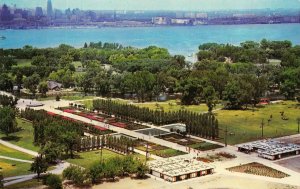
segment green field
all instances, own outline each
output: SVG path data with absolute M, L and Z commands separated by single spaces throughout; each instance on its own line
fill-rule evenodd
M 16 158 L 24 160 L 32 160 L 33 156 L 24 153 L 13 149 L 0 144 L 0 156 L 8 156 L 6 157 Z
M 18 127 L 21 127 L 22 129 L 22 130 L 12 134 L 8 137 L 5 136 L 7 135 L 1 134 L 0 133 L 0 138 L 7 141 L 11 143 L 27 149 L 35 151 L 39 151 L 39 147 L 33 145 L 33 130 L 32 123 L 17 118 Z
M 177 156 L 179 155 L 183 155 L 187 153 L 185 153 L 174 149 L 168 148 L 167 149 L 159 150 L 151 151 L 150 153 L 158 156 L 166 158 L 171 157 Z
M 31 165 L 30 163 L 26 163 L 9 160 L 4 159 L 0 159 L 0 167 L 3 173 L 4 178 L 5 177 L 19 176 L 20 175 L 31 174 L 33 173 L 29 171 Z
M 43 186 L 42 181 L 43 180 L 33 179 L 31 180 L 15 184 L 8 186 L 5 187 L 5 189 L 20 189 L 35 188 L 42 186 Z
M 84 167 L 85 168 L 89 168 L 94 162 L 99 161 L 100 161 L 100 150 L 96 150 L 98 151 L 91 151 L 78 153 L 76 158 L 66 160 L 67 162 Z M 119 154 L 105 149 L 104 148 L 102 153 L 103 157 L 103 160 L 105 160 L 118 156 L 123 156 Z M 145 159 L 145 156 L 137 154 L 136 154 L 133 156 L 143 159 Z
M 225 131 L 226 124 L 228 128 L 228 144 L 236 144 L 254 140 L 261 139 L 261 123 L 264 118 L 264 138 L 269 138 L 283 136 L 287 135 L 296 134 L 298 128 L 296 119 L 300 117 L 300 105 L 295 102 L 291 101 L 286 101 L 276 104 L 272 104 L 262 107 L 254 109 L 256 111 L 248 110 L 220 110 L 215 113 L 219 121 L 219 128 L 221 129 L 220 134 L 223 139 Z M 285 116 L 289 120 L 282 120 L 280 112 L 283 111 Z M 268 119 L 271 120 L 268 124 Z M 270 118 L 271 114 L 272 115 L 271 119 Z M 224 140 L 221 141 L 224 142 Z
M 17 65 L 15 66 L 20 67 L 24 67 L 31 66 L 31 60 L 29 59 L 17 59 L 19 60 L 15 60 L 17 61 Z
M 207 112 L 208 110 L 208 108 L 206 104 L 195 105 L 191 105 L 187 106 L 188 105 L 182 106 L 179 103 L 179 101 L 173 100 L 168 100 L 170 101 L 162 102 L 155 102 L 137 103 L 133 104 L 136 105 L 140 107 L 145 107 L 154 110 L 163 110 L 167 112 L 172 111 L 187 110 L 195 112 Z M 221 108 L 221 105 L 217 104 L 219 105 L 216 105 L 215 109 Z

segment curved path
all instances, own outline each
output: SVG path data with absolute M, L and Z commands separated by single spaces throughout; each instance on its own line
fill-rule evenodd
M 33 161 L 20 159 L 16 158 L 13 158 L 5 156 L 0 156 L 0 159 L 5 159 L 15 161 L 27 163 L 33 163 Z

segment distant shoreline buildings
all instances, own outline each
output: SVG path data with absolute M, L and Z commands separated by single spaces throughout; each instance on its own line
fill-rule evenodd
M 227 11 L 145 11 L 133 11 L 99 10 L 95 11 L 91 10 L 70 9 L 63 10 L 54 8 L 52 4 L 51 0 L 47 0 L 46 9 L 37 6 L 35 9 L 25 9 L 19 8 L 15 5 L 11 6 L 4 4 L 0 6 L 0 29 L 23 29 L 55 27 L 128 27 L 151 26 L 185 26 L 208 25 L 223 25 L 246 24 L 269 24 L 292 23 L 300 23 L 300 10 L 285 10 L 281 9 L 277 10 L 271 10 L 267 9 L 257 10 Z

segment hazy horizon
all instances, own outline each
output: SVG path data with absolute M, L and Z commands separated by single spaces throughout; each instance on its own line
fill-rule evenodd
M 210 11 L 233 10 L 238 10 L 261 9 L 300 9 L 300 0 L 238 0 L 240 1 L 232 0 L 166 0 L 85 0 L 83 3 L 82 0 L 52 0 L 53 8 L 58 9 L 77 8 L 87 10 L 146 10 L 169 11 Z M 22 8 L 34 8 L 38 6 L 45 8 L 47 4 L 47 0 L 0 0 L 0 4 L 6 4 L 10 6 L 16 5 L 17 7 Z

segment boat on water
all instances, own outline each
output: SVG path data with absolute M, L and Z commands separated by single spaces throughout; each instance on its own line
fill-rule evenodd
M 0 40 L 3 40 L 7 38 L 4 36 L 0 36 Z

